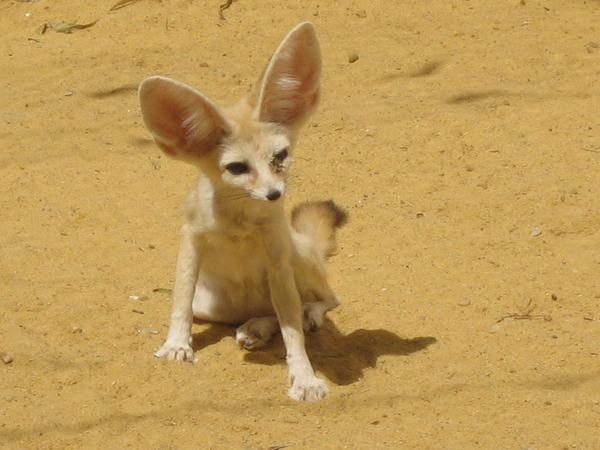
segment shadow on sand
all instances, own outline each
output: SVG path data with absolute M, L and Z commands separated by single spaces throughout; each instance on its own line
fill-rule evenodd
M 325 375 L 329 380 L 338 385 L 349 385 L 361 379 L 365 369 L 375 367 L 379 356 L 389 355 L 406 356 L 422 350 L 437 341 L 434 337 L 402 338 L 385 329 L 358 329 L 347 335 L 343 335 L 331 320 L 326 318 L 322 328 L 316 332 L 307 334 L 306 344 L 308 354 L 315 369 Z M 246 353 L 245 360 L 251 363 L 272 365 L 285 364 L 285 349 L 280 336 L 276 336 L 265 348 L 259 350 Z M 218 342 L 225 337 L 235 333 L 234 328 L 220 325 L 211 324 L 208 328 L 194 335 L 194 343 L 193 347 L 195 352 Z

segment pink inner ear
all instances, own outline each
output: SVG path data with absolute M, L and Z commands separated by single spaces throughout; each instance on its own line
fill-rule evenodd
M 259 121 L 274 122 L 286 125 L 293 125 L 303 120 L 311 113 L 318 103 L 320 90 L 321 55 L 317 38 L 312 25 L 305 23 L 293 29 L 284 40 L 275 53 L 264 73 L 260 103 Z
M 176 81 L 159 77 L 152 77 L 142 83 L 140 90 L 140 102 L 145 123 L 154 136 L 158 146 L 166 153 L 172 156 L 183 155 L 195 155 L 199 156 L 211 150 L 224 135 L 228 133 L 229 127 L 215 105 L 202 95 L 190 87 Z

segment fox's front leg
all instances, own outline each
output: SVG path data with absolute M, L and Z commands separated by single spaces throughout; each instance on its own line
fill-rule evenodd
M 305 349 L 305 343 L 303 329 L 303 314 L 300 296 L 295 284 L 293 268 L 291 262 L 291 241 L 287 227 L 287 223 L 281 221 L 272 225 L 264 235 L 264 242 L 267 255 L 269 259 L 268 275 L 271 298 L 280 326 L 282 335 L 286 349 L 286 360 L 288 365 L 290 388 L 288 394 L 293 400 L 308 401 L 316 401 L 325 397 L 330 392 L 327 384 L 315 374 Z
M 198 247 L 196 237 L 187 225 L 182 228 L 182 234 L 177 262 L 175 282 L 173 293 L 173 299 L 171 319 L 167 339 L 161 348 L 156 352 L 155 356 L 171 360 L 194 362 L 195 358 L 191 345 L 192 341 L 191 330 L 193 322 L 193 311 L 192 306 L 196 282 L 198 277 L 199 263 Z

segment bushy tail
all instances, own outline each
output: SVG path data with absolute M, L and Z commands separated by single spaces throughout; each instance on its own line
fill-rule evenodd
M 296 231 L 310 240 L 311 246 L 318 256 L 323 260 L 334 252 L 336 247 L 335 235 L 336 229 L 344 225 L 347 221 L 348 215 L 346 211 L 341 208 L 329 199 L 328 201 L 315 201 L 303 203 L 297 206 L 292 210 L 291 219 L 292 226 Z

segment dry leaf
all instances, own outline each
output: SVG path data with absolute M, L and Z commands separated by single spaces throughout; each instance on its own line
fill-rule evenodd
M 171 295 L 172 293 L 172 289 L 164 288 L 156 288 L 152 290 L 152 291 L 156 293 L 159 293 L 167 295 Z
M 138 1 L 141 1 L 139 0 L 121 0 L 118 2 L 109 9 L 109 11 L 113 11 L 129 6 Z
M 57 32 L 64 33 L 70 33 L 74 30 L 81 29 L 85 29 L 91 27 L 96 24 L 99 20 L 95 20 L 95 21 L 83 24 L 79 24 L 75 22 L 73 23 L 69 23 L 62 21 L 49 23 L 48 25 Z

